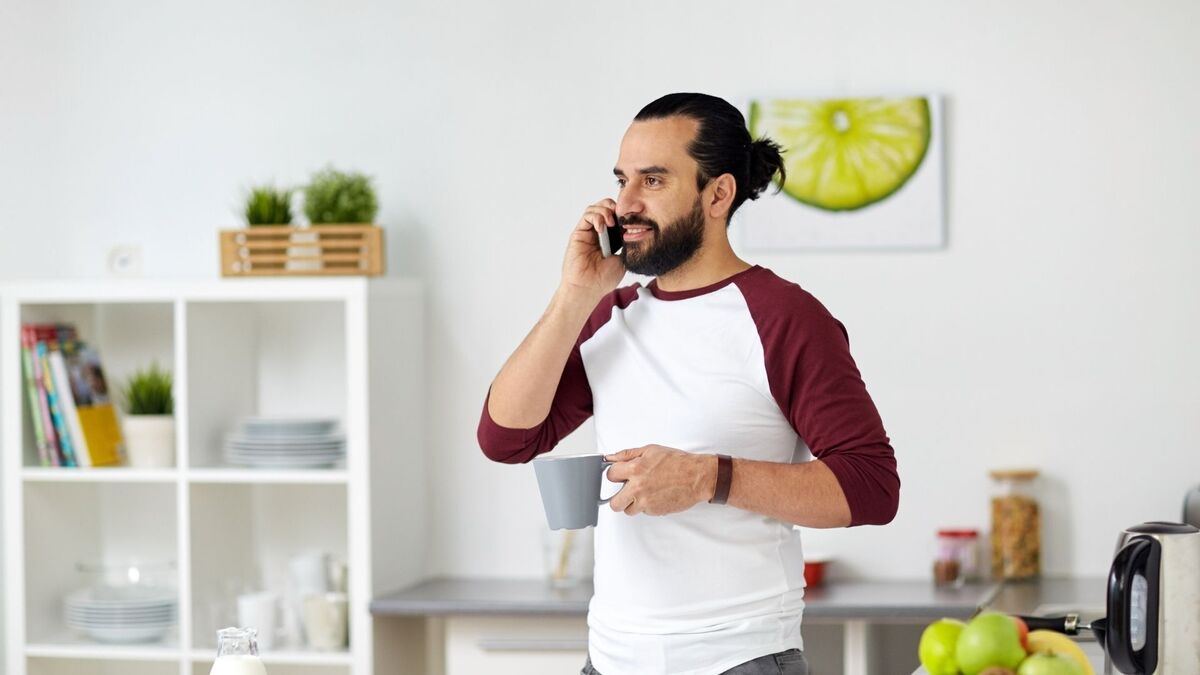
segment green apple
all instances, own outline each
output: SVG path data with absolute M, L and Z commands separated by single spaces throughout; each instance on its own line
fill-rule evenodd
M 1068 656 L 1051 653 L 1037 653 L 1030 656 L 1023 661 L 1017 671 L 1017 675 L 1084 675 L 1084 671 L 1074 659 Z
M 956 649 L 958 638 L 965 624 L 957 620 L 943 618 L 926 627 L 921 636 L 919 644 L 919 657 L 921 665 L 932 675 L 958 675 L 959 667 L 956 658 Z
M 956 644 L 956 657 L 960 668 L 965 675 L 977 675 L 987 667 L 998 666 L 1014 670 L 1020 665 L 1027 655 L 1021 644 L 1017 626 L 1010 616 L 996 612 L 984 612 L 970 621 L 962 630 Z

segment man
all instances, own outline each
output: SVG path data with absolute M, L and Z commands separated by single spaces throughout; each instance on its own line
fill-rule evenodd
M 889 523 L 897 508 L 899 484 L 893 450 L 853 360 L 843 326 L 807 291 L 735 256 L 726 237 L 730 217 L 745 200 L 756 198 L 783 169 L 779 146 L 767 139 L 751 140 L 741 113 L 724 100 L 701 94 L 670 94 L 644 107 L 623 137 L 616 167 L 618 197 L 590 205 L 570 236 L 560 285 L 544 315 L 499 372 L 485 402 L 477 437 L 486 455 L 497 462 L 522 463 L 544 453 L 594 413 L 597 445 L 615 462 L 608 480 L 625 483 L 595 527 L 595 592 L 589 608 L 589 657 L 583 675 L 807 673 L 800 630 L 803 603 L 803 554 L 797 525 L 818 528 Z M 597 241 L 613 223 L 625 228 L 622 255 L 603 258 Z M 648 284 L 616 288 L 626 271 L 657 277 Z

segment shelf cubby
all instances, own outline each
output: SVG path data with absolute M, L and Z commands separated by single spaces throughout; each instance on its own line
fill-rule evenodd
M 134 371 L 156 363 L 161 367 L 171 370 L 174 360 L 174 323 L 172 302 L 87 302 L 33 303 L 22 305 L 19 312 L 19 323 L 57 324 L 67 323 L 75 326 L 78 337 L 98 351 L 110 396 L 115 404 L 120 387 Z M 21 396 L 22 464 L 27 467 L 42 466 L 36 445 L 28 396 Z
M 25 535 L 24 549 L 26 576 L 25 626 L 30 643 L 74 645 L 85 641 L 65 626 L 63 604 L 67 595 L 96 581 L 99 577 L 80 571 L 79 564 L 149 564 L 154 566 L 157 577 L 152 583 L 178 589 L 178 576 L 173 568 L 178 552 L 175 484 L 51 482 L 27 484 L 24 491 Z M 178 642 L 176 627 L 168 636 L 168 641 Z
M 347 373 L 344 306 L 338 302 L 293 300 L 285 302 L 192 302 L 187 305 L 188 341 L 189 466 L 200 468 L 225 468 L 223 449 L 225 436 L 235 430 L 240 419 L 250 416 L 315 416 L 344 420 L 346 411 Z
M 237 484 L 214 483 L 191 485 L 192 524 L 191 529 L 193 608 L 193 644 L 202 645 L 215 641 L 216 630 L 233 623 L 237 616 L 232 614 L 238 592 L 265 590 L 278 593 L 281 598 L 288 598 L 288 561 L 294 555 L 322 552 L 342 560 L 347 559 L 347 491 L 343 485 Z

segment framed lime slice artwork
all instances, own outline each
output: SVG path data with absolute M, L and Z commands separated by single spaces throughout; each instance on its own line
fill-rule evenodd
M 738 212 L 745 234 L 742 242 L 755 249 L 882 248 L 936 248 L 944 245 L 944 192 L 940 98 L 935 95 L 810 99 L 792 98 L 752 99 L 746 105 L 747 124 L 752 138 L 770 138 L 783 146 L 786 176 L 776 197 L 768 193 Z
M 929 146 L 931 124 L 928 100 L 923 97 L 815 100 L 772 100 L 752 102 L 748 122 L 752 137 L 767 136 L 786 146 L 785 163 L 787 178 L 782 192 L 802 203 L 830 211 L 847 211 L 862 208 L 886 198 L 904 185 L 920 166 Z

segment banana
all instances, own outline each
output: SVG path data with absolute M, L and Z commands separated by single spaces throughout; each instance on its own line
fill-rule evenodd
M 1066 635 L 1048 630 L 1035 630 L 1028 633 L 1028 649 L 1031 654 L 1047 652 L 1068 656 L 1077 662 L 1083 669 L 1084 675 L 1096 675 L 1086 655 L 1078 644 Z

